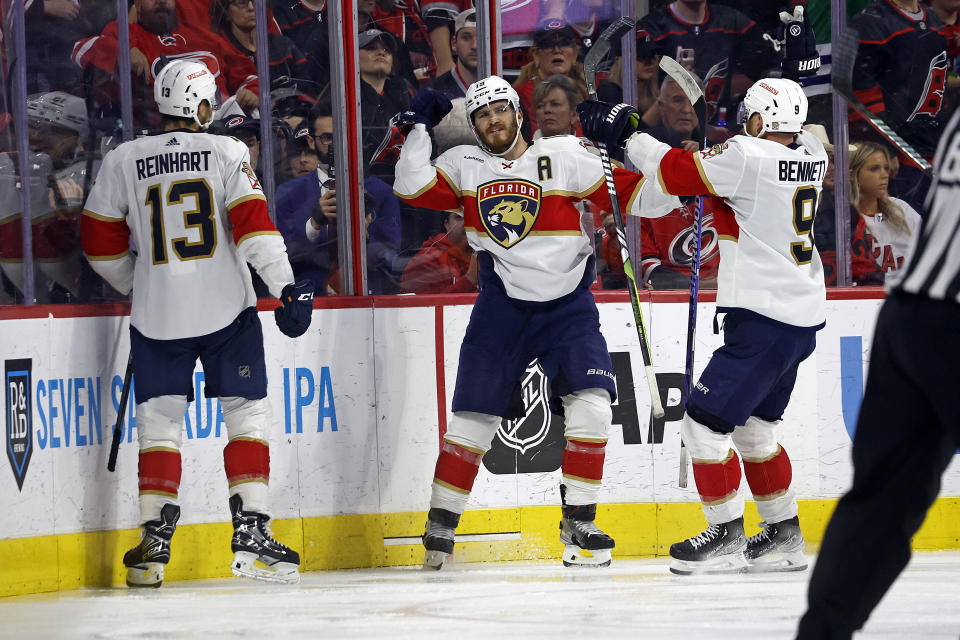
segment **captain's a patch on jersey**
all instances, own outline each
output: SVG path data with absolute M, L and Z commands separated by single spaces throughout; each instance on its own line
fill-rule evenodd
M 254 171 L 250 166 L 248 162 L 245 161 L 241 163 L 241 170 L 248 178 L 253 189 L 262 190 L 261 186 L 257 177 Z
M 723 143 L 714 145 L 707 149 L 699 152 L 702 159 L 706 159 L 714 157 L 724 153 L 722 152 L 728 148 L 729 144 L 725 142 Z
M 515 180 L 497 180 L 479 185 L 477 189 L 477 204 L 479 217 L 482 225 L 489 237 L 506 248 L 510 248 L 528 236 L 535 224 L 541 210 L 541 187 L 529 181 Z

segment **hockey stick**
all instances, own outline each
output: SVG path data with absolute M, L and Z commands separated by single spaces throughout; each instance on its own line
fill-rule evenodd
M 124 378 L 122 391 L 118 409 L 117 419 L 114 426 L 111 444 L 107 466 L 108 471 L 113 472 L 115 471 L 119 448 L 122 437 L 123 426 L 126 409 L 130 392 L 133 370 L 132 353 L 129 356 Z
M 834 88 L 880 135 L 892 145 L 915 167 L 932 177 L 932 166 L 914 149 L 883 121 L 875 116 L 854 94 L 852 83 L 856 58 L 859 47 L 859 33 L 854 29 L 847 29 L 832 48 L 831 82 Z
M 627 244 L 622 214 L 614 180 L 611 162 L 605 143 L 598 142 L 605 181 L 607 188 L 628 288 L 651 400 L 652 413 L 655 418 L 663 418 L 664 411 L 656 376 L 653 366 L 645 327 L 640 306 L 636 280 Z M 584 73 L 591 99 L 596 99 L 596 76 L 597 66 L 610 49 L 611 42 L 621 37 L 630 30 L 635 28 L 635 23 L 630 18 L 621 17 L 604 30 L 585 56 L 584 63 Z
M 691 265 L 690 294 L 689 304 L 684 379 L 684 388 L 685 398 L 689 398 L 693 372 L 695 345 L 701 251 L 703 208 L 703 196 L 699 195 L 697 199 L 695 219 L 695 244 L 694 259 Z M 704 134 L 703 139 L 703 148 L 706 148 L 706 103 L 703 91 L 688 71 L 672 58 L 663 56 L 659 64 L 660 68 L 679 85 L 693 106 Z M 678 484 L 681 488 L 686 488 L 688 483 L 688 453 L 681 437 L 680 462 Z

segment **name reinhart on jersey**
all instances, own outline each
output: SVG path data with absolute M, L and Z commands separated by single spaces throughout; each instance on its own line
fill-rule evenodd
M 778 174 L 780 182 L 822 182 L 825 174 L 827 163 L 821 160 L 815 161 L 781 160 L 778 163 Z
M 161 153 L 136 160 L 137 174 L 137 179 L 142 180 L 166 173 L 193 172 L 209 171 L 209 157 L 212 151 L 206 150 L 185 152 L 187 151 Z

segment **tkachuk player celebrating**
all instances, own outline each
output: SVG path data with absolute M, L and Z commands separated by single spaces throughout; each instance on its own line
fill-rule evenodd
M 311 318 L 313 283 L 295 281 L 282 238 L 270 221 L 263 192 L 250 166 L 247 146 L 234 138 L 204 133 L 217 106 L 215 78 L 202 63 L 179 60 L 163 67 L 154 85 L 155 101 L 166 122 L 164 133 L 124 143 L 106 155 L 82 216 L 83 249 L 95 270 L 120 292 L 133 290 L 130 337 L 135 383 L 139 448 L 139 499 L 143 531 L 140 543 L 124 555 L 128 585 L 159 587 L 170 556 L 170 541 L 181 512 L 177 500 L 181 472 L 182 423 L 188 401 L 193 399 L 192 374 L 198 357 L 204 366 L 207 396 L 219 396 L 229 438 L 222 455 L 231 495 L 229 502 L 234 526 L 232 571 L 237 575 L 279 582 L 297 582 L 299 555 L 275 540 L 267 527 L 270 409 L 268 402 L 262 332 L 247 261 L 284 305 L 275 312 L 280 331 L 294 338 L 307 330 Z
M 418 123 L 405 141 L 396 170 L 395 192 L 414 205 L 440 210 L 463 210 L 468 242 L 478 253 L 480 291 L 462 344 L 451 418 L 436 466 L 424 543 L 425 566 L 439 569 L 454 547 L 455 529 L 466 506 L 483 454 L 488 450 L 503 417 L 517 417 L 509 400 L 528 363 L 538 357 L 551 381 L 552 394 L 563 401 L 567 444 L 562 456 L 562 518 L 560 526 L 565 565 L 608 565 L 614 540 L 594 524 L 615 384 L 609 352 L 599 329 L 598 311 L 588 286 L 595 280 L 592 250 L 575 203 L 588 198 L 602 207 L 608 196 L 599 159 L 572 136 L 544 137 L 529 147 L 520 134 L 521 114 L 518 93 L 502 78 L 492 76 L 471 84 L 466 95 L 466 113 L 479 146 L 452 147 L 430 164 L 431 141 L 425 125 L 437 124 L 449 108 L 430 107 L 412 115 Z M 664 215 L 680 203 L 634 173 L 616 170 L 622 208 L 636 215 Z
M 682 437 L 693 459 L 694 476 L 709 526 L 703 533 L 671 546 L 671 571 L 679 574 L 748 570 L 801 570 L 806 567 L 797 504 L 791 488 L 791 464 L 775 433 L 794 387 L 799 364 L 814 351 L 817 331 L 825 324 L 825 290 L 821 260 L 810 236 L 827 160 L 821 141 L 801 129 L 807 114 L 807 101 L 798 83 L 783 78 L 767 78 L 755 83 L 744 96 L 740 119 L 746 134 L 698 153 L 674 149 L 646 134 L 638 133 L 626 109 L 591 101 L 580 106 L 581 121 L 588 138 L 624 145 L 631 160 L 648 176 L 656 175 L 665 191 L 680 195 L 708 194 L 722 199 L 723 207 L 715 209 L 715 225 L 720 235 L 717 312 L 725 314 L 723 346 L 716 350 L 689 396 L 682 424 Z M 760 534 L 744 539 L 740 460 L 732 445 L 743 455 L 743 470 L 764 522 Z

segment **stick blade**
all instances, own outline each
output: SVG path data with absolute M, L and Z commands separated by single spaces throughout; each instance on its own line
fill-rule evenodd
M 630 30 L 635 28 L 635 22 L 626 16 L 622 16 L 609 25 L 598 37 L 596 41 L 587 52 L 583 62 L 585 79 L 588 85 L 589 93 L 593 96 L 596 91 L 596 69 L 600 62 L 610 50 L 612 42 L 620 38 Z
M 659 65 L 662 70 L 680 85 L 681 88 L 690 101 L 693 106 L 698 100 L 703 100 L 703 92 L 690 73 L 674 59 L 664 55 L 660 60 Z

